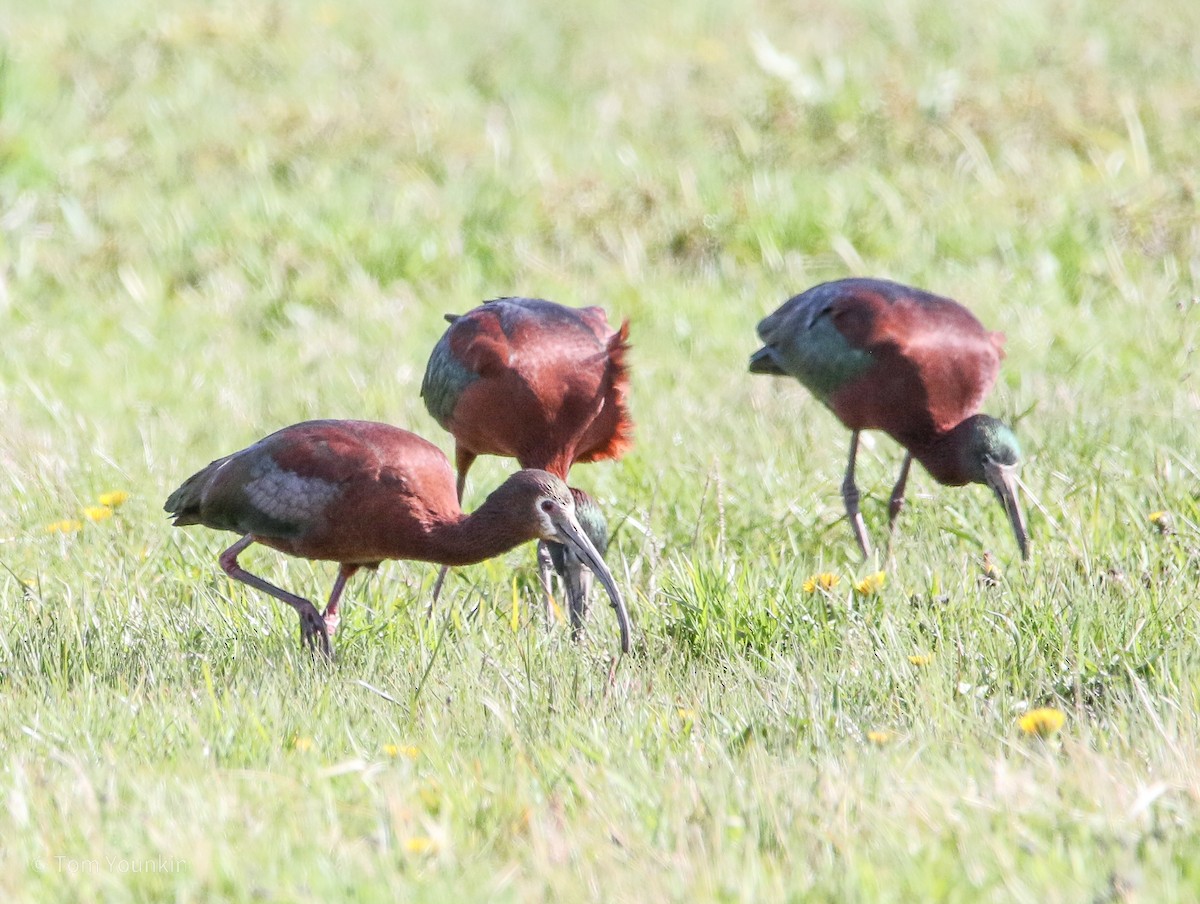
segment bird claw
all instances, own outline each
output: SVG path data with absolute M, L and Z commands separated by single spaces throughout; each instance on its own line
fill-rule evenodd
M 333 656 L 330 640 L 330 633 L 325 620 L 319 612 L 314 607 L 309 611 L 300 612 L 301 632 L 302 644 L 313 652 L 319 652 L 328 660 L 332 660 Z

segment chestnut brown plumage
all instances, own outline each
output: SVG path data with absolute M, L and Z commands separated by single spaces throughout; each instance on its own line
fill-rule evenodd
M 751 373 L 796 377 L 852 431 L 848 465 L 842 487 L 845 507 L 861 551 L 869 557 L 871 547 L 859 508 L 854 473 L 859 433 L 870 428 L 885 431 L 907 451 L 889 505 L 889 530 L 901 510 L 909 468 L 914 457 L 940 483 L 953 486 L 982 482 L 994 491 L 1008 517 L 1023 558 L 1029 557 L 1027 532 L 1017 493 L 1017 468 L 1021 450 L 1010 427 L 977 411 L 997 377 L 1003 353 L 1003 334 L 988 331 L 962 304 L 926 291 L 878 279 L 855 278 L 824 283 L 794 297 L 758 324 L 758 333 L 765 345 L 750 357 Z
M 177 526 L 196 524 L 240 534 L 241 538 L 221 554 L 219 562 L 228 575 L 288 603 L 300 616 L 302 641 L 331 654 L 330 637 L 339 622 L 339 601 L 347 580 L 361 567 L 374 568 L 387 559 L 410 559 L 450 565 L 477 563 L 535 538 L 562 543 L 587 563 L 605 586 L 620 617 L 622 651 L 630 649 L 623 601 L 604 562 L 579 525 L 571 492 L 559 478 L 542 470 L 526 469 L 513 474 L 470 515 L 461 512 L 450 462 L 436 446 L 407 431 L 381 423 L 324 419 L 289 426 L 236 453 L 217 460 L 189 478 L 168 499 L 165 506 Z M 240 567 L 238 555 L 255 542 L 301 558 L 339 562 L 338 574 L 323 614 L 308 600 L 274 586 Z
M 431 353 L 421 390 L 427 409 L 455 438 L 460 501 L 468 470 L 477 456 L 488 454 L 515 458 L 522 467 L 544 469 L 566 481 L 573 463 L 620 458 L 632 442 L 632 422 L 628 410 L 628 321 L 614 331 L 599 307 L 574 308 L 541 299 L 503 298 L 489 301 L 460 316 L 448 315 L 450 325 Z M 549 615 L 551 563 L 563 577 L 573 632 L 581 629 L 590 581 L 582 562 L 568 550 L 557 550 L 539 542 L 539 568 Z M 575 490 L 580 521 L 599 550 L 607 544 L 607 529 L 596 502 L 581 491 Z

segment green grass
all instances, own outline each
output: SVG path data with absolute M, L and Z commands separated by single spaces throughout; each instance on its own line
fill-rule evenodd
M 642 4 L 298 2 L 41 2 L 0 8 L 0 713 L 0 898 L 7 900 L 589 900 L 1150 901 L 1200 898 L 1200 393 L 1200 209 L 1195 124 L 1200 118 L 1197 4 L 1017 0 L 998 11 L 928 2 Z M 293 613 L 224 577 L 215 558 L 230 537 L 168 528 L 161 500 L 199 465 L 307 416 L 361 416 L 399 424 L 450 448 L 417 397 L 425 361 L 450 312 L 511 292 L 595 305 L 632 320 L 636 448 L 623 462 L 579 467 L 572 479 L 603 501 L 617 530 L 609 558 L 636 620 L 636 654 L 612 666 L 616 625 L 598 605 L 582 647 L 541 624 L 531 548 L 453 574 L 434 619 L 422 617 L 435 569 L 397 562 L 351 584 L 332 668 L 299 652 Z M 959 298 L 1008 339 L 1008 359 L 986 410 L 1014 422 L 1024 448 L 1035 558 L 1022 568 L 1001 511 L 982 488 L 944 489 L 915 472 L 893 562 L 860 566 L 838 495 L 848 434 L 797 385 L 746 374 L 757 319 L 809 284 L 848 274 L 885 275 Z M 882 437 L 859 456 L 867 522 L 880 539 L 900 453 Z M 244 561 L 268 578 L 316 599 L 327 593 L 333 569 L 254 550 Z M 132 494 L 113 518 L 65 535 L 45 532 L 113 488 Z M 1016 719 L 1038 704 L 1062 708 L 1067 725 L 1049 742 L 1022 738 Z M 473 468 L 468 502 L 475 505 L 513 466 L 486 459 Z M 882 592 L 861 597 L 851 583 L 879 566 L 888 572 Z M 830 594 L 803 592 L 804 579 L 823 570 L 842 576 Z M 998 587 L 980 581 L 985 549 L 1002 569 Z M 1147 516 L 1169 510 L 1175 532 L 1160 535 Z

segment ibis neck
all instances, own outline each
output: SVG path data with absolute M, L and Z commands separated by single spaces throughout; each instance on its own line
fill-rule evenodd
M 920 443 L 908 442 L 901 438 L 897 438 L 934 479 L 945 486 L 959 486 L 978 481 L 973 467 L 966 454 L 967 433 L 961 424 L 952 429 L 924 439 Z
M 474 564 L 496 556 L 537 537 L 536 531 L 514 518 L 511 509 L 499 493 L 494 493 L 486 499 L 482 505 L 469 515 L 462 514 L 433 526 L 428 533 L 431 545 L 435 551 L 435 560 L 444 564 L 454 566 Z
M 518 462 L 522 468 L 532 468 L 546 471 L 566 482 L 569 470 L 574 461 L 573 449 L 565 449 L 560 446 L 556 449 L 544 452 L 538 451 L 533 454 L 519 456 Z

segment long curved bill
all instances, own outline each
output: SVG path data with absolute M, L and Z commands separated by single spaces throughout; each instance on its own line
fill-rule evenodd
M 986 476 L 989 484 L 999 499 L 1010 521 L 1023 560 L 1029 560 L 1029 546 L 1028 535 L 1024 517 L 1019 503 L 1018 490 L 1019 483 L 1015 465 L 988 464 L 986 468 Z
M 591 571 L 600 582 L 609 596 L 619 624 L 622 653 L 628 653 L 631 648 L 629 615 L 610 571 L 595 547 L 583 531 L 573 513 L 560 510 L 551 517 L 558 535 L 556 539 L 574 553 Z

